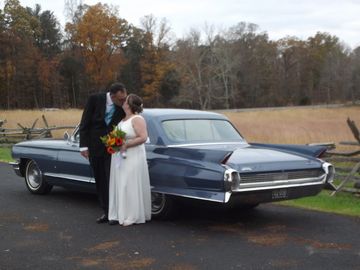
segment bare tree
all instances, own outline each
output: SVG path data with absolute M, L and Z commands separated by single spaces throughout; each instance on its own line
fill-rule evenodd
M 71 21 L 74 17 L 78 8 L 78 6 L 82 6 L 83 4 L 83 0 L 65 0 L 64 7 L 64 14 L 67 20 Z
M 173 35 L 169 21 L 165 18 L 162 18 L 159 23 L 159 21 L 152 13 L 141 18 L 141 25 L 143 30 L 147 33 L 151 34 L 151 35 L 153 39 L 154 46 L 159 47 L 157 48 L 162 48 L 165 46 L 169 46 L 172 42 Z
M 176 57 L 177 65 L 177 69 L 183 79 L 183 86 L 180 92 L 182 101 L 185 101 L 193 106 L 203 109 L 207 109 L 210 105 L 212 95 L 211 90 L 210 79 L 211 75 L 209 61 L 209 56 L 210 52 L 209 47 L 201 44 L 201 32 L 195 29 L 192 29 L 184 40 L 179 40 L 177 44 L 177 53 Z
M 214 55 L 216 59 L 216 64 L 214 70 L 223 90 L 223 95 L 224 107 L 227 109 L 234 105 L 234 100 L 236 97 L 236 87 L 235 89 L 236 81 L 236 75 L 238 66 L 241 60 L 240 59 L 241 55 L 236 52 L 234 48 L 234 45 L 229 38 L 227 32 L 222 35 L 217 35 L 215 45 L 213 49 Z

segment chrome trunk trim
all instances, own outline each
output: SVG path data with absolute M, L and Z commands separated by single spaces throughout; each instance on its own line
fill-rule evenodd
M 226 194 L 224 200 L 225 203 L 229 201 L 232 193 L 238 193 L 252 191 L 256 191 L 276 189 L 287 188 L 293 188 L 320 185 L 325 185 L 328 178 L 328 170 L 319 168 L 315 170 L 306 170 L 282 172 L 276 172 L 248 174 L 242 174 L 231 168 L 227 167 L 224 173 L 224 181 Z
M 308 178 L 293 180 L 286 180 L 270 182 L 262 182 L 256 183 L 242 184 L 240 178 L 240 184 L 237 188 L 232 190 L 232 192 L 239 192 L 252 191 L 263 190 L 274 189 L 285 188 L 298 187 L 316 185 L 324 185 L 326 181 L 326 173 L 322 176 L 317 178 Z

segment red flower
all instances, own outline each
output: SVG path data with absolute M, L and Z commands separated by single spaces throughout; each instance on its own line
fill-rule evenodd
M 106 135 L 100 137 L 101 142 L 105 145 L 106 149 L 106 150 L 109 154 L 113 154 L 120 151 L 121 150 L 121 146 L 124 144 L 125 140 L 126 133 L 116 126 L 114 126 L 113 130 Z
M 121 138 L 115 138 L 115 143 L 117 146 L 121 146 L 123 143 L 123 139 Z
M 114 154 L 115 152 L 115 151 L 112 147 L 108 147 L 107 150 L 108 153 L 110 154 Z

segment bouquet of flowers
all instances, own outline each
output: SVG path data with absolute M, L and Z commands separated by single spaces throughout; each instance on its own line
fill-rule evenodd
M 109 154 L 113 154 L 120 151 L 121 147 L 125 142 L 125 137 L 126 133 L 116 126 L 114 126 L 113 130 L 108 134 L 104 136 L 101 136 L 100 139 L 104 144 L 106 147 L 107 151 Z M 126 153 L 122 153 L 123 156 Z

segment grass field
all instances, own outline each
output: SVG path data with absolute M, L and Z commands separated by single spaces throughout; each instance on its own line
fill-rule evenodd
M 344 141 L 355 141 L 355 140 L 346 122 L 347 117 L 354 121 L 360 129 L 360 106 L 351 106 L 353 107 L 330 108 L 297 108 L 291 109 L 231 112 L 223 112 L 238 129 L 245 138 L 251 142 L 302 144 L 324 142 L 332 142 L 336 144 L 338 149 L 349 149 L 340 145 L 339 142 Z M 26 127 L 31 127 L 35 119 L 39 119 L 36 127 L 45 127 L 41 118 L 44 114 L 50 126 L 75 126 L 80 120 L 82 111 L 73 109 L 71 110 L 41 111 L 29 110 L 0 111 L 0 119 L 8 121 L 2 126 L 6 128 L 17 128 L 17 122 Z M 335 196 L 331 197 L 328 191 L 324 191 L 318 196 L 283 202 L 281 204 L 306 208 L 337 213 L 356 216 L 360 216 L 360 198 L 353 195 L 343 193 L 339 193 Z M 5 161 L 10 161 L 10 148 L 0 148 L 0 160 Z M 53 132 L 54 137 L 62 137 L 64 130 Z
M 337 143 L 341 141 L 354 141 L 354 138 L 346 122 L 348 117 L 356 122 L 360 129 L 360 106 L 354 107 L 330 108 L 322 108 L 312 109 L 308 108 L 262 111 L 237 112 L 233 113 L 225 113 L 240 131 L 247 140 L 253 142 L 286 143 L 301 144 L 323 142 L 332 142 Z
M 248 111 L 236 112 L 223 112 L 234 124 L 245 138 L 250 142 L 287 143 L 301 144 L 321 142 L 332 142 L 337 143 L 341 141 L 355 141 L 346 121 L 348 117 L 356 122 L 360 129 L 360 106 L 353 106 L 351 107 L 329 108 L 321 108 L 311 109 L 306 107 L 302 108 L 274 110 Z M 50 126 L 74 126 L 80 122 L 82 110 L 71 109 L 69 110 L 41 111 L 39 110 L 20 110 L 0 111 L 0 119 L 8 121 L 2 126 L 6 128 L 18 128 L 17 122 L 26 127 L 31 127 L 36 118 L 38 121 L 36 127 L 44 127 L 41 116 L 45 116 Z M 58 137 L 63 135 L 64 130 L 54 132 L 54 136 Z

